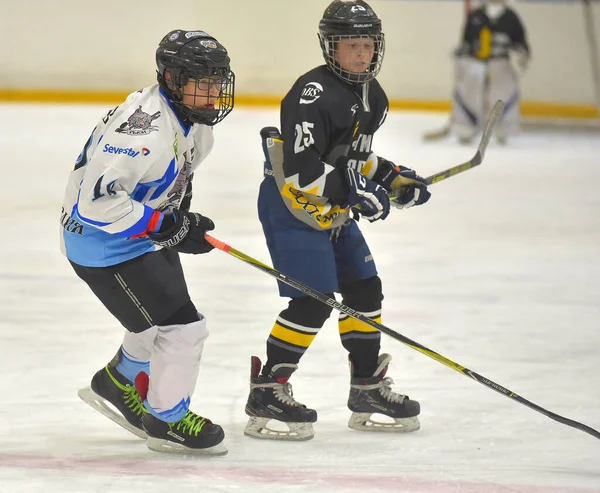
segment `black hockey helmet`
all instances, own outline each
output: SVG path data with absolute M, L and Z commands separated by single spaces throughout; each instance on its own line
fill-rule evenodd
M 326 9 L 319 24 L 319 37 L 324 59 L 331 70 L 340 78 L 346 82 L 353 84 L 368 82 L 376 77 L 381 68 L 385 47 L 385 41 L 381 21 L 370 6 L 364 0 L 334 0 Z M 375 51 L 368 70 L 362 73 L 350 72 L 342 69 L 336 58 L 336 47 L 338 42 L 346 38 L 360 38 L 367 37 L 373 39 L 375 46 Z
M 198 123 L 212 126 L 221 121 L 232 111 L 234 104 L 234 74 L 230 68 L 230 59 L 227 51 L 214 37 L 203 31 L 193 31 L 175 30 L 168 33 L 160 42 L 156 52 L 157 78 L 159 85 L 169 98 L 180 116 L 192 123 Z M 214 107 L 191 107 L 183 103 L 183 88 L 188 82 L 190 78 L 198 81 L 195 85 L 195 92 L 191 96 L 198 95 L 198 90 L 206 93 L 214 83 L 221 89 Z M 171 73 L 169 78 L 165 77 L 165 72 Z

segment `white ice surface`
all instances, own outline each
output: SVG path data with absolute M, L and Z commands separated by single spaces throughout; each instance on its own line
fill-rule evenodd
M 407 435 L 365 434 L 348 429 L 346 356 L 337 336 L 336 316 L 332 316 L 302 361 L 293 381 L 296 398 L 319 411 L 315 440 L 300 443 L 257 441 L 243 436 L 250 355 L 264 356 L 266 336 L 285 301 L 278 297 L 274 279 L 222 252 L 183 258 L 194 303 L 208 318 L 211 335 L 207 343 L 192 408 L 224 426 L 229 455 L 222 458 L 182 458 L 159 455 L 80 401 L 75 393 L 110 359 L 120 344 L 122 330 L 74 273 L 58 249 L 61 200 L 69 171 L 98 118 L 107 110 L 101 106 L 34 106 L 6 105 L 0 106 L 0 432 L 0 493 L 251 492 L 297 492 L 516 493 L 600 492 L 600 440 L 554 421 L 383 335 L 383 350 L 394 355 L 390 371 L 398 389 L 422 402 L 421 431 Z M 600 137 L 543 133 L 521 135 L 504 148 L 492 141 L 484 165 L 431 187 L 432 199 L 425 207 L 393 212 L 385 222 L 361 223 L 384 283 L 384 324 L 546 408 L 600 430 Z M 278 111 L 238 109 L 215 129 L 215 150 L 195 176 L 193 209 L 215 219 L 215 236 L 253 257 L 271 264 L 254 205 L 263 170 L 259 128 L 278 124 Z M 476 147 L 461 147 L 451 139 L 424 145 L 419 135 L 444 123 L 443 115 L 392 113 L 374 140 L 374 151 L 427 175 L 470 159 Z

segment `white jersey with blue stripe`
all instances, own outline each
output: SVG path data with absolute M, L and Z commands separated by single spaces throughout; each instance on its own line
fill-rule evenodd
M 158 248 L 146 236 L 136 237 L 145 234 L 154 211 L 166 211 L 179 207 L 192 173 L 211 151 L 214 141 L 212 127 L 196 124 L 186 127 L 177 117 L 169 101 L 157 84 L 129 95 L 124 103 L 108 112 L 98 123 L 85 145 L 69 177 L 61 217 L 61 251 L 73 262 L 83 266 L 100 267 L 118 264 Z

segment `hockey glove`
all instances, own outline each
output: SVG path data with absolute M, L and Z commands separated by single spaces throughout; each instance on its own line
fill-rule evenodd
M 469 44 L 465 42 L 466 43 L 462 43 L 457 47 L 453 50 L 452 55 L 456 58 L 460 58 L 468 55 L 470 49 Z
M 529 51 L 519 44 L 514 47 L 512 53 L 513 56 L 518 69 L 519 75 L 523 75 L 526 71 L 529 65 L 530 57 Z
M 372 222 L 380 219 L 383 220 L 388 216 L 390 209 L 390 202 L 387 191 L 383 187 L 351 168 L 346 168 L 345 171 L 349 189 L 349 193 L 348 200 L 345 207 L 351 207 L 362 216 Z
M 431 193 L 427 190 L 426 186 L 419 187 L 415 186 L 410 186 L 399 189 L 393 192 L 393 196 L 391 198 L 391 204 L 398 209 L 405 209 L 417 205 L 421 205 L 425 203 L 429 200 Z
M 411 169 L 403 166 L 399 166 L 379 156 L 378 161 L 378 171 L 374 179 L 379 183 L 387 190 L 391 192 L 392 205 L 401 209 L 423 204 L 427 202 L 431 195 L 427 188 L 426 180 Z
M 212 220 L 197 213 L 192 213 L 180 210 L 174 210 L 172 214 L 166 214 L 158 231 L 152 233 L 148 233 L 149 238 L 157 245 L 175 250 L 181 253 L 202 254 L 211 251 L 214 247 L 207 242 L 204 237 L 205 233 L 214 229 L 214 224 Z

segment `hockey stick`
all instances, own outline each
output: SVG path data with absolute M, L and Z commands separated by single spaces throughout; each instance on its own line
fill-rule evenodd
M 547 410 L 527 400 L 508 389 L 461 365 L 391 329 L 338 302 L 334 299 L 298 281 L 285 275 L 271 267 L 257 260 L 206 234 L 205 239 L 216 248 L 235 257 L 286 284 L 348 316 L 368 325 L 419 352 L 491 389 L 558 422 L 580 430 L 600 440 L 600 432 L 584 424 L 564 417 Z
M 502 117 L 504 113 L 505 105 L 503 101 L 498 100 L 494 105 L 487 119 L 477 151 L 473 157 L 468 161 L 432 175 L 426 178 L 427 184 L 430 185 L 473 168 L 481 164 L 483 160 L 486 150 L 493 133 L 495 126 Z
M 584 17 L 586 28 L 586 34 L 588 41 L 591 67 L 595 90 L 596 108 L 600 116 L 600 72 L 599 57 L 595 32 L 593 9 L 591 0 L 583 0 L 584 10 Z
M 440 128 L 436 130 L 429 131 L 424 133 L 422 137 L 424 141 L 433 141 L 438 140 L 444 138 L 450 134 L 450 123 L 448 122 L 445 126 Z
M 475 155 L 469 161 L 452 167 L 425 178 L 428 185 L 431 185 L 455 175 L 476 167 L 482 163 L 486 150 L 496 125 L 502 117 L 504 113 L 505 105 L 503 101 L 498 100 L 494 105 L 487 118 L 479 145 Z M 395 201 L 401 191 L 397 190 L 389 193 L 391 204 L 398 208 L 403 208 Z
M 450 134 L 451 128 L 451 119 L 445 125 L 437 130 L 429 131 L 424 133 L 422 137 L 424 141 L 433 141 L 441 139 L 446 137 Z M 465 20 L 471 11 L 470 0 L 465 0 Z

